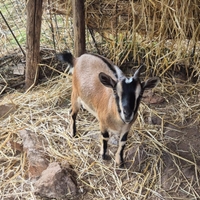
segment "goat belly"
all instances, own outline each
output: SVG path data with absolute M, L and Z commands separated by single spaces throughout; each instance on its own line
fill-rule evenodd
M 83 107 L 85 109 L 93 115 L 98 119 L 97 114 L 93 108 L 87 104 L 82 100 L 80 100 L 81 104 Z

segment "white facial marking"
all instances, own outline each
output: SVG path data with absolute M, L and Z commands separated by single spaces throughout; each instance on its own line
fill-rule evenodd
M 138 83 L 136 88 L 135 95 L 136 100 L 139 96 L 141 92 L 141 85 L 139 84 Z
M 129 78 L 126 78 L 125 81 L 127 84 L 132 82 L 133 78 L 133 77 Z
M 119 99 L 119 106 L 121 111 L 120 115 L 123 121 L 125 120 L 125 115 L 124 117 L 122 102 L 122 86 L 121 82 L 117 84 L 117 88 Z

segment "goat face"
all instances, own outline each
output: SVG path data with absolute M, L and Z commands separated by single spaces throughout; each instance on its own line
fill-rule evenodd
M 114 80 L 109 76 L 103 73 L 100 73 L 99 76 L 100 81 L 104 86 L 109 87 L 113 89 L 113 93 L 115 97 L 116 102 L 118 109 L 119 114 L 121 118 L 124 123 L 129 124 L 134 118 L 134 117 L 137 113 L 138 108 L 141 98 L 143 92 L 142 85 L 139 80 L 140 79 L 136 79 L 133 77 L 129 78 L 124 78 L 121 80 L 116 81 Z
M 99 79 L 100 81 L 104 86 L 112 88 L 114 93 L 119 114 L 123 122 L 127 124 L 131 123 L 137 114 L 137 112 L 140 102 L 141 98 L 143 94 L 144 90 L 153 88 L 159 83 L 159 79 L 157 77 L 148 79 L 144 82 L 141 83 L 139 77 L 141 70 L 144 66 L 142 64 L 136 71 L 133 77 L 129 78 L 127 78 L 123 76 L 119 79 L 117 81 L 113 80 L 110 76 L 102 72 L 99 75 Z
M 131 122 L 134 118 L 134 117 L 137 112 L 138 108 L 141 98 L 142 88 L 140 82 L 132 78 L 128 79 L 127 78 L 120 81 L 117 83 L 116 92 L 116 99 L 120 116 L 123 122 L 127 124 Z

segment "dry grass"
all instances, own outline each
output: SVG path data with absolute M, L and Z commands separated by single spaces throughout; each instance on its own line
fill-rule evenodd
M 134 1 L 130 0 L 123 1 L 123 0 L 104 1 L 96 0 L 87 0 L 85 4 L 86 9 L 87 13 L 87 25 L 93 29 L 95 29 L 102 33 L 103 31 L 112 32 L 114 34 L 123 30 L 127 33 L 131 31 L 132 33 L 136 32 L 151 38 L 159 37 L 162 38 L 177 38 L 181 36 L 184 37 L 199 40 L 199 10 L 198 6 L 200 1 L 194 0 L 190 1 L 188 0 L 184 1 L 178 0 L 172 2 L 167 0 L 160 1 L 152 0 L 147 1 L 143 0 Z
M 100 5 L 98 0 L 86 0 L 87 17 L 86 21 L 89 28 L 97 29 L 93 34 L 95 41 L 93 41 L 89 32 L 87 32 L 87 51 L 98 51 L 112 59 L 116 64 L 134 67 L 144 62 L 148 67 L 144 78 L 154 75 L 160 76 L 162 81 L 154 91 L 165 98 L 166 103 L 158 105 L 151 105 L 141 104 L 138 118 L 129 134 L 128 141 L 125 151 L 126 169 L 119 169 L 114 162 L 114 155 L 117 149 L 116 140 L 111 140 L 108 153 L 113 160 L 106 162 L 101 160 L 99 154 L 100 144 L 98 136 L 99 132 L 99 126 L 97 120 L 85 111 L 81 111 L 78 117 L 77 126 L 80 137 L 75 139 L 70 137 L 69 130 L 69 119 L 71 87 L 71 77 L 64 73 L 59 76 L 40 85 L 27 93 L 16 92 L 5 95 L 0 104 L 11 103 L 16 108 L 15 112 L 5 119 L 0 119 L 0 192 L 2 200 L 13 199 L 39 199 L 33 193 L 33 181 L 28 178 L 28 160 L 25 152 L 16 152 L 8 145 L 7 141 L 13 141 L 21 144 L 22 140 L 19 136 L 18 131 L 25 128 L 34 132 L 38 138 L 43 141 L 47 159 L 51 162 L 55 161 L 63 163 L 69 162 L 77 175 L 78 186 L 80 194 L 79 199 L 166 199 L 163 197 L 168 195 L 168 199 L 199 199 L 199 168 L 198 163 L 200 159 L 199 154 L 191 145 L 189 152 L 192 157 L 186 158 L 167 144 L 179 145 L 183 139 L 168 135 L 169 131 L 175 129 L 181 134 L 185 127 L 189 128 L 195 125 L 199 126 L 200 101 L 199 66 L 199 59 L 200 43 L 197 41 L 199 37 L 199 23 L 196 27 L 199 12 L 198 1 L 174 1 L 169 5 L 170 1 L 141 0 L 135 3 L 128 1 L 104 1 Z M 59 19 L 63 19 L 66 26 L 70 29 L 53 32 L 56 39 L 56 48 L 59 52 L 66 47 L 73 52 L 73 35 L 72 30 L 70 1 L 64 1 L 61 11 L 56 0 L 53 7 L 58 6 L 57 10 L 51 10 L 52 13 L 62 11 Z M 184 82 L 181 77 L 175 77 L 171 69 L 179 73 L 180 68 L 184 68 L 187 74 L 187 78 Z M 156 115 L 160 120 L 161 124 L 149 124 L 147 121 Z M 192 177 L 185 176 L 184 169 L 190 167 L 194 168 Z M 55 21 L 50 16 L 51 25 L 56 28 Z M 111 18 L 103 16 L 104 11 L 108 13 Z M 166 162 L 171 163 L 171 169 L 167 166 Z M 194 78 L 198 80 L 194 83 L 190 82 Z M 169 33 L 175 38 L 171 40 Z M 62 41 L 65 37 L 67 45 Z M 116 13 L 116 6 L 120 9 Z M 141 155 L 146 155 L 143 160 Z M 50 28 L 46 25 L 45 30 Z M 91 20 L 92 16 L 96 20 Z M 52 69 L 52 65 L 47 67 Z M 169 125 L 168 129 L 164 128 Z M 183 136 L 187 133 L 183 132 Z
M 143 0 L 134 1 L 130 0 L 125 1 L 117 0 L 110 1 L 86 0 L 85 3 L 87 31 L 87 51 L 91 52 L 95 51 L 110 58 L 114 62 L 119 65 L 129 65 L 129 61 L 137 66 L 144 62 L 146 63 L 148 67 L 153 67 L 153 73 L 161 76 L 168 70 L 177 65 L 183 65 L 196 71 L 199 72 L 200 29 L 199 22 L 199 1 L 195 0 L 180 1 L 182 0 L 171 1 L 165 0 L 161 1 L 151 0 L 147 1 Z M 73 32 L 71 29 L 72 21 L 71 0 L 65 1 L 60 1 L 52 0 L 53 3 L 49 5 L 47 11 L 53 15 L 54 13 L 61 14 L 61 18 L 66 20 L 65 25 L 68 30 L 54 31 L 55 37 L 57 41 L 59 52 L 66 48 L 73 51 Z M 63 48 L 63 40 L 68 40 Z M 55 28 L 57 23 L 52 22 Z
M 200 103 L 198 97 L 200 85 L 196 84 L 191 85 L 189 82 L 175 84 L 176 78 L 168 78 L 166 82 L 161 83 L 155 92 L 165 97 L 166 103 L 162 105 L 149 106 L 143 103 L 141 104 L 138 119 L 129 134 L 125 155 L 127 163 L 127 169 L 119 169 L 114 163 L 114 156 L 117 146 L 114 141 L 109 144 L 109 154 L 113 160 L 106 162 L 102 161 L 99 155 L 100 143 L 98 138 L 99 130 L 99 126 L 97 120 L 85 111 L 80 112 L 77 122 L 78 130 L 80 137 L 76 139 L 70 137 L 69 128 L 69 118 L 71 83 L 71 76 L 65 75 L 60 76 L 39 86 L 29 93 L 16 93 L 5 96 L 0 104 L 11 103 L 16 107 L 16 112 L 0 122 L 0 129 L 1 133 L 0 140 L 0 151 L 1 155 L 0 162 L 1 176 L 0 185 L 1 195 L 2 199 L 38 199 L 33 192 L 33 183 L 28 177 L 28 162 L 25 152 L 17 153 L 6 143 L 9 141 L 22 142 L 18 134 L 18 131 L 25 128 L 35 132 L 36 136 L 43 141 L 47 159 L 51 162 L 55 161 L 63 163 L 69 162 L 77 175 L 78 186 L 80 193 L 79 199 L 164 199 L 163 195 L 167 195 L 164 191 L 162 178 L 165 165 L 163 160 L 165 154 L 171 156 L 170 158 L 175 165 L 175 174 L 180 174 L 177 176 L 171 175 L 174 180 L 171 184 L 172 191 L 177 190 L 177 198 L 180 193 L 188 197 L 188 199 L 199 199 L 198 176 L 199 170 L 196 161 L 199 161 L 199 154 L 191 150 L 193 157 L 189 160 L 170 150 L 166 144 L 173 142 L 178 143 L 179 141 L 171 137 L 166 137 L 166 131 L 163 126 L 167 123 L 175 125 L 175 129 L 180 130 L 178 124 L 190 119 L 195 123 L 199 123 Z M 193 166 L 196 172 L 192 179 L 186 178 L 183 173 L 182 159 L 189 166 Z M 162 121 L 161 125 L 156 125 L 148 124 L 146 118 L 153 115 L 157 115 Z M 134 164 L 134 160 L 138 160 L 138 156 L 143 154 L 148 155 L 138 165 Z M 129 156 L 134 148 L 137 149 L 132 157 Z
M 164 1 L 151 0 L 147 1 L 143 0 L 134 1 L 130 0 L 123 1 L 119 0 L 108 1 L 90 0 L 85 1 L 87 33 L 87 51 L 99 53 L 108 57 L 119 66 L 123 65 L 126 66 L 133 62 L 134 67 L 146 62 L 148 68 L 151 68 L 154 75 L 162 76 L 169 70 L 175 66 L 182 65 L 188 69 L 194 70 L 194 73 L 199 73 L 199 56 L 200 46 L 199 39 L 200 35 L 199 16 L 199 0 L 190 0 L 184 1 L 178 0 L 174 1 L 162 0 Z M 44 1 L 43 5 L 44 7 L 41 35 L 41 47 L 59 52 L 67 48 L 73 52 L 73 28 L 71 0 L 66 1 L 60 0 L 53 0 L 51 1 Z M 25 50 L 25 31 L 24 20 L 26 19 L 25 12 L 25 5 L 21 1 L 21 4 L 17 4 L 12 11 L 13 16 L 8 15 L 7 20 L 9 24 L 13 27 L 14 33 L 19 41 L 23 40 L 21 44 Z M 9 49 L 9 54 L 13 54 L 13 50 L 20 52 L 18 47 L 15 43 L 4 22 L 2 20 L 2 30 L 0 34 L 2 42 L 2 55 L 6 55 Z M 22 15 L 23 23 L 18 23 L 19 29 L 15 30 L 16 28 L 12 19 L 20 17 L 20 11 Z M 9 33 L 9 37 L 7 40 L 4 32 Z M 20 9 L 15 13 L 16 8 Z M 4 1 L 9 4 L 9 0 Z M 23 35 L 18 35 L 20 31 Z M 7 11 L 3 12 L 6 16 Z

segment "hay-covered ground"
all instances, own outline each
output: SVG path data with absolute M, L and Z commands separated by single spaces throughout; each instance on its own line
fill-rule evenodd
M 15 90 L 11 86 L 23 85 L 22 80 L 18 78 L 7 76 L 6 70 L 10 70 L 12 66 L 18 64 L 19 57 L 15 63 L 2 59 L 0 73 L 0 94 L 5 93 L 0 99 L 0 106 L 7 104 L 12 111 L 8 117 L 0 116 L 0 196 L 2 200 L 19 199 L 41 199 L 34 192 L 34 180 L 29 178 L 28 162 L 27 153 L 21 150 L 22 140 L 19 135 L 19 131 L 23 129 L 31 130 L 37 136 L 38 142 L 42 142 L 45 152 L 45 158 L 50 162 L 59 162 L 63 165 L 69 162 L 76 175 L 79 193 L 74 199 L 189 199 L 200 199 L 199 167 L 200 163 L 200 137 L 199 130 L 200 114 L 199 52 L 200 48 L 199 35 L 199 2 L 195 0 L 191 1 L 157 1 L 153 0 L 147 1 L 143 0 L 137 1 L 111 1 L 87 0 L 85 6 L 87 12 L 86 16 L 87 32 L 87 51 L 92 52 L 99 52 L 109 58 L 118 65 L 137 67 L 142 63 L 147 64 L 147 71 L 143 74 L 143 79 L 152 76 L 161 76 L 161 82 L 153 92 L 166 100 L 162 103 L 154 104 L 141 103 L 138 118 L 129 134 L 125 153 L 126 169 L 119 169 L 114 162 L 114 156 L 117 149 L 117 136 L 111 136 L 108 153 L 112 157 L 111 161 L 102 161 L 99 155 L 100 146 L 98 121 L 86 111 L 82 110 L 77 119 L 79 138 L 71 138 L 69 131 L 69 118 L 71 87 L 71 77 L 64 73 L 54 78 L 54 70 L 47 78 L 47 82 L 41 84 L 32 90 L 26 93 L 22 90 Z M 42 36 L 41 44 L 47 48 L 48 53 L 53 49 L 52 54 L 67 48 L 73 51 L 73 38 L 71 12 L 71 0 L 63 1 L 64 6 L 60 8 L 62 1 L 52 1 L 54 6 L 46 4 L 43 15 Z M 13 6 L 11 1 L 6 0 L 0 3 L 2 13 L 6 16 L 7 10 L 3 3 L 12 11 L 12 18 L 5 17 L 11 26 L 14 20 L 20 22 L 13 13 L 19 7 L 19 17 L 24 16 L 20 35 L 13 30 L 22 47 L 25 43 L 25 6 L 23 0 L 20 8 L 19 0 Z M 10 42 L 6 42 L 9 37 L 15 42 L 2 20 L 1 35 L 2 55 L 7 55 L 7 51 L 4 47 L 10 50 Z M 52 67 L 42 63 L 41 72 L 46 79 L 45 68 Z M 179 72 L 183 67 L 187 72 Z M 142 30 L 144 37 L 139 35 Z M 54 28 L 53 32 L 49 30 Z M 16 46 L 14 48 L 16 54 Z
M 6 118 L 1 118 L 0 129 L 0 190 L 2 200 L 13 199 L 41 199 L 34 194 L 34 181 L 29 178 L 27 153 L 23 151 L 19 151 L 11 147 L 10 143 L 15 142 L 22 145 L 22 140 L 19 135 L 18 131 L 22 129 L 31 130 L 43 144 L 46 153 L 45 157 L 50 162 L 55 161 L 65 165 L 66 161 L 71 165 L 76 175 L 79 193 L 74 199 L 189 199 L 200 199 L 199 173 L 200 155 L 199 147 L 200 136 L 199 132 L 200 94 L 200 82 L 195 82 L 187 81 L 185 73 L 178 73 L 173 75 L 165 77 L 153 92 L 159 96 L 164 97 L 165 101 L 159 104 L 147 104 L 143 102 L 141 104 L 138 118 L 131 130 L 129 134 L 125 153 L 126 169 L 119 169 L 114 162 L 114 156 L 117 149 L 117 136 L 112 136 L 109 144 L 109 148 L 108 152 L 112 159 L 109 161 L 102 161 L 99 155 L 100 147 L 98 121 L 90 114 L 86 111 L 82 110 L 78 115 L 77 124 L 78 133 L 80 134 L 80 138 L 71 138 L 69 130 L 69 119 L 71 84 L 71 75 L 63 74 L 38 86 L 34 90 L 27 93 L 21 93 L 16 90 L 13 94 L 5 95 L 1 100 L 0 105 L 8 104 L 12 104 L 15 110 Z M 146 77 L 145 72 L 142 77 Z

